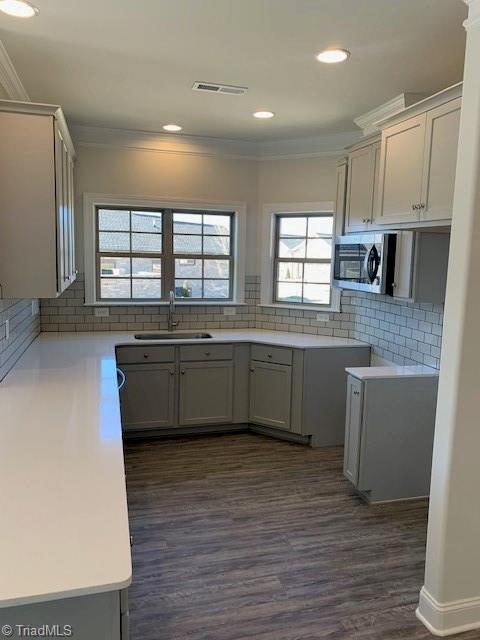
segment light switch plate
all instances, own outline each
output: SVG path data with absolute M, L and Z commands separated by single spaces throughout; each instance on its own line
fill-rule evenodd
M 316 316 L 316 321 L 323 322 L 329 322 L 330 318 L 329 314 L 327 313 L 317 313 Z
M 231 316 L 236 315 L 236 308 L 234 307 L 224 307 L 223 312 L 225 316 Z
M 94 316 L 97 317 L 108 317 L 109 315 L 109 308 L 107 307 L 96 307 L 94 310 Z

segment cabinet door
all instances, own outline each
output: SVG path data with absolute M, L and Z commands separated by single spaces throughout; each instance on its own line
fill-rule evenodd
M 347 199 L 345 225 L 348 232 L 365 230 L 372 218 L 375 168 L 375 161 L 374 146 L 370 145 L 352 152 L 349 156 L 348 176 L 347 185 Z
M 122 365 L 121 368 L 126 378 L 125 383 L 120 392 L 120 400 L 122 420 L 122 425 L 125 430 L 167 427 L 174 426 L 175 419 L 174 390 L 175 371 L 173 363 L 167 364 Z
M 229 361 L 214 361 L 210 362 L 181 362 L 180 373 L 179 402 L 179 425 L 225 424 L 231 423 L 233 419 L 233 363 Z
M 348 375 L 347 387 L 346 423 L 345 430 L 344 465 L 344 474 L 353 484 L 358 485 L 361 438 L 363 403 L 363 387 L 362 382 Z
M 68 154 L 68 171 L 67 175 L 68 183 L 68 206 L 69 228 L 69 236 L 68 240 L 69 244 L 69 256 L 70 260 L 69 265 L 69 279 L 71 284 L 76 278 L 77 273 L 76 268 L 75 243 L 75 226 L 74 203 L 74 163 L 72 157 Z
M 379 178 L 379 195 L 375 223 L 380 224 L 389 224 L 403 222 L 418 221 L 421 201 L 425 140 L 426 114 L 424 113 L 386 129 L 382 133 L 382 143 Z
M 56 212 L 57 264 L 57 287 L 58 293 L 62 293 L 68 286 L 68 258 L 65 240 L 68 233 L 65 211 L 67 204 L 67 195 L 66 186 L 67 182 L 65 156 L 65 145 L 60 131 L 55 122 L 55 179 L 56 201 Z
M 427 113 L 425 151 L 423 180 L 421 220 L 442 220 L 451 219 L 452 214 L 455 180 L 461 106 L 461 99 L 459 98 L 433 109 Z
M 291 422 L 291 366 L 274 364 L 252 361 L 250 371 L 250 419 L 252 423 L 290 430 Z
M 346 159 L 337 165 L 336 180 L 335 216 L 335 235 L 342 235 L 344 230 L 345 218 L 346 197 L 347 179 L 347 161 Z

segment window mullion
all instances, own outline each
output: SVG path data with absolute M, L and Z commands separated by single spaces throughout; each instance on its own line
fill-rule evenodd
M 162 296 L 166 300 L 170 291 L 175 291 L 175 283 L 174 279 L 175 275 L 174 262 L 173 235 L 173 211 L 169 209 L 164 210 L 163 231 L 163 260 L 162 269 L 163 289 Z

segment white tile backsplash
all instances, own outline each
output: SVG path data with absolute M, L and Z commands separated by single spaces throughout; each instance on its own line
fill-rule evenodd
M 443 305 L 417 304 L 397 300 L 391 297 L 359 292 L 342 292 L 341 313 L 328 313 L 328 321 L 317 319 L 317 311 L 277 308 L 260 306 L 260 277 L 248 275 L 245 280 L 246 304 L 235 306 L 236 315 L 224 315 L 224 306 L 177 306 L 176 314 L 180 329 L 221 328 L 255 328 L 354 338 L 372 344 L 372 358 L 402 364 L 423 364 L 439 368 L 443 315 Z M 84 280 L 81 276 L 59 299 L 41 301 L 41 331 L 92 331 L 163 330 L 167 328 L 167 308 L 163 306 L 109 306 L 109 316 L 99 317 L 94 314 L 94 307 L 84 307 Z

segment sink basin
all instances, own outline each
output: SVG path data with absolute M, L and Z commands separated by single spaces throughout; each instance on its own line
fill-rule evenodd
M 207 333 L 177 333 L 173 332 L 169 333 L 162 333 L 154 332 L 152 333 L 147 333 L 135 334 L 135 339 L 140 340 L 160 340 L 158 341 L 167 340 L 186 340 L 205 339 L 212 338 L 211 334 Z

